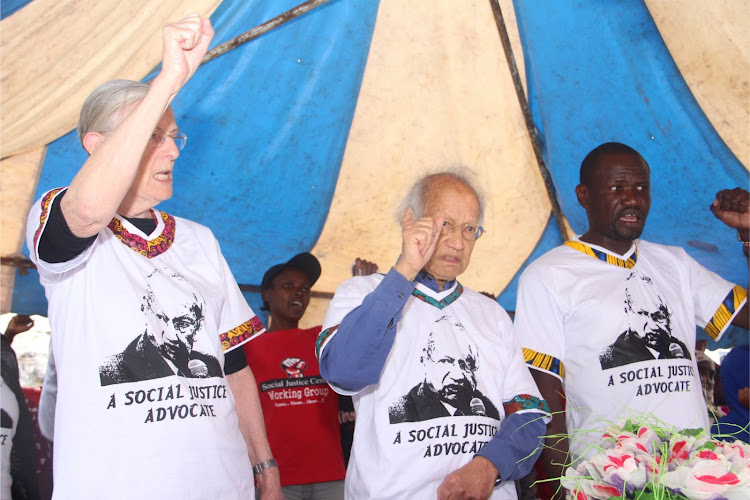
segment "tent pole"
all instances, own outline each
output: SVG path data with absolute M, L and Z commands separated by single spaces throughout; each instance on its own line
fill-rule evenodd
M 551 175 L 543 158 L 541 144 L 537 129 L 534 124 L 522 83 L 512 50 L 511 44 L 502 13 L 499 0 L 489 0 L 497 26 L 510 72 L 532 146 L 551 206 L 552 212 L 556 220 L 561 239 L 563 242 L 569 239 L 568 230 L 565 223 L 565 218 L 558 201 Z
M 221 55 L 290 21 L 310 11 L 319 6 L 328 2 L 330 0 L 309 0 L 277 16 L 222 44 L 215 47 L 206 53 L 200 63 L 203 64 Z

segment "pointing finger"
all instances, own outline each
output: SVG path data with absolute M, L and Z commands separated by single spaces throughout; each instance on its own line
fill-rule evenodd
M 444 218 L 440 216 L 433 219 L 433 227 L 432 238 L 425 247 L 422 255 L 429 255 L 431 256 L 435 249 L 436 245 L 441 233 L 440 232 L 442 228 L 444 222 Z
M 440 234 L 440 232 L 444 223 L 445 219 L 441 216 L 438 216 L 433 219 L 434 221 L 436 234 Z

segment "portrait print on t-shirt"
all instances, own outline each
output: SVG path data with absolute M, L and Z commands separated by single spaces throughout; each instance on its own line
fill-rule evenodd
M 405 395 L 398 398 L 389 407 L 389 419 L 391 424 L 423 421 L 441 417 L 469 415 L 484 416 L 499 419 L 499 413 L 495 405 L 477 389 L 476 373 L 479 369 L 479 354 L 477 346 L 466 336 L 459 333 L 466 331 L 461 323 L 451 324 L 451 320 L 446 316 L 442 316 L 433 324 L 420 355 L 420 361 L 424 369 L 424 377 Z
M 671 359 L 692 359 L 689 350 L 685 344 L 673 335 L 672 326 L 672 314 L 670 306 L 661 295 L 651 279 L 639 272 L 635 271 L 629 275 L 625 292 L 624 307 L 629 327 L 617 337 L 613 343 L 603 349 L 599 358 L 602 369 L 613 368 L 641 361 Z
M 157 269 L 145 277 L 146 287 L 141 306 L 141 312 L 145 321 L 145 331 L 137 335 L 123 351 L 107 357 L 99 366 L 101 386 L 155 379 L 175 375 L 190 378 L 223 377 L 223 371 L 219 362 L 216 358 L 197 349 L 201 339 L 207 335 L 204 328 L 206 305 L 205 298 L 180 275 L 166 269 Z

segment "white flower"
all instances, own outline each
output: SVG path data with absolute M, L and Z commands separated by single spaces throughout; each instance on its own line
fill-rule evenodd
M 686 465 L 664 474 L 661 482 L 669 488 L 677 489 L 690 500 L 710 500 L 719 498 L 734 499 L 750 499 L 750 472 L 746 468 L 738 473 L 732 472 L 732 463 L 721 456 L 714 459 L 698 459 L 690 467 Z

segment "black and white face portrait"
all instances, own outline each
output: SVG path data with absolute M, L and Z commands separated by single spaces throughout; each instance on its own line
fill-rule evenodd
M 140 308 L 144 316 L 144 327 L 132 332 L 136 335 L 122 351 L 106 357 L 99 366 L 100 380 L 102 386 L 151 380 L 175 375 L 190 378 L 223 377 L 223 371 L 220 361 L 203 346 L 207 336 L 206 325 L 208 310 L 203 296 L 182 275 L 161 268 L 145 277 L 146 288 L 142 297 Z
M 632 273 L 628 279 L 630 283 L 625 292 L 625 299 L 624 303 L 630 331 L 642 338 L 646 346 L 661 353 L 667 353 L 671 351 L 673 357 L 690 357 L 688 353 L 683 352 L 683 348 L 677 345 L 671 345 L 673 337 L 672 326 L 672 313 L 669 306 L 660 294 L 650 278 L 639 273 Z M 636 299 L 636 294 L 632 292 L 630 288 L 634 290 L 638 288 L 644 293 L 639 293 L 640 300 Z
M 627 322 L 626 329 L 618 335 L 614 342 L 603 349 L 599 357 L 601 368 L 608 369 L 632 363 L 657 359 L 692 359 L 689 348 L 673 331 L 672 308 L 662 295 L 652 279 L 634 270 L 627 279 L 624 300 L 624 311 Z
M 478 378 L 481 378 L 478 346 L 471 340 L 464 327 L 459 321 L 446 315 L 439 318 L 427 326 L 419 336 L 425 341 L 422 349 L 416 353 L 424 374 L 405 394 L 395 399 L 388 407 L 389 420 L 392 425 L 407 422 L 417 422 L 446 417 L 483 416 L 495 419 L 500 418 L 497 406 L 478 389 Z
M 202 327 L 204 319 L 205 302 L 202 297 L 193 292 L 180 293 L 184 288 L 176 287 L 175 284 L 186 283 L 183 277 L 176 274 L 168 275 L 160 271 L 156 271 L 147 277 L 148 282 L 145 299 L 142 309 L 146 317 L 146 332 L 150 340 L 160 351 L 164 357 L 172 360 L 178 364 L 186 362 L 192 351 L 196 336 Z
M 477 386 L 475 373 L 478 368 L 478 354 L 477 347 L 470 342 L 465 336 L 441 335 L 439 328 L 430 332 L 421 360 L 425 370 L 425 380 L 443 402 L 456 406 L 459 401 L 470 400 Z M 454 325 L 456 327 L 463 331 L 463 325 Z M 448 321 L 443 318 L 438 321 Z
M 664 347 L 663 344 L 668 343 L 672 333 L 671 328 L 671 313 L 669 308 L 660 296 L 657 296 L 659 304 L 652 304 L 649 309 L 635 303 L 630 293 L 626 290 L 625 308 L 628 318 L 628 324 L 630 329 L 645 341 L 648 346 L 658 350 Z

